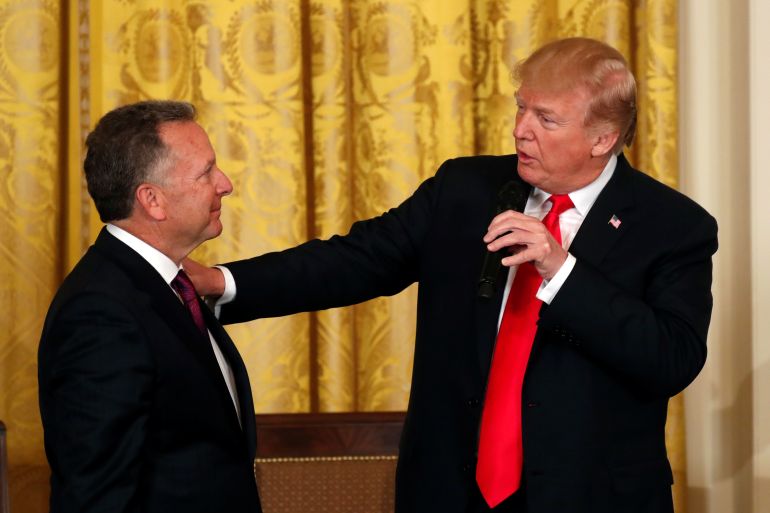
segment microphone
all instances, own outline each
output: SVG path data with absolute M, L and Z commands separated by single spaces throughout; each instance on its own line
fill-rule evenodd
M 524 182 L 517 180 L 511 180 L 503 185 L 497 195 L 496 215 L 508 210 L 514 210 L 520 212 L 524 210 L 528 198 L 530 186 Z M 499 276 L 502 265 L 501 260 L 505 255 L 502 253 L 508 249 L 506 247 L 494 252 L 487 251 L 484 258 L 480 277 L 478 283 L 478 296 L 484 298 L 489 299 L 493 296 L 496 289 L 496 282 Z

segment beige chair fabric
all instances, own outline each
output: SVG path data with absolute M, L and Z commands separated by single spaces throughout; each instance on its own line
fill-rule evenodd
M 394 509 L 394 482 L 397 456 L 359 456 L 353 457 L 279 458 L 274 459 L 256 458 L 255 471 L 264 513 L 392 513 Z
M 403 412 L 382 413 L 353 413 L 257 415 L 257 456 L 254 467 L 264 513 L 392 513 L 394 509 L 394 488 L 399 438 L 403 421 Z

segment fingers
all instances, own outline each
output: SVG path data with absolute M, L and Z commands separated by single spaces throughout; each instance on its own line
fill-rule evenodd
M 512 211 L 506 211 L 495 217 L 490 224 L 488 230 L 483 239 L 487 243 L 489 251 L 496 251 L 504 247 L 535 244 L 542 241 L 544 237 L 550 237 L 550 233 L 545 228 L 543 224 L 536 218 Z
M 521 264 L 525 262 L 532 262 L 543 277 L 549 279 L 560 267 L 566 259 L 567 253 L 538 219 L 518 212 L 507 211 L 500 214 L 493 219 L 484 238 L 489 251 L 507 250 L 511 253 L 501 260 L 502 264 L 509 267 Z
M 501 259 L 501 263 L 507 267 L 519 265 L 525 262 L 531 262 L 538 263 L 546 259 L 551 251 L 550 247 L 546 244 L 539 246 L 534 244 L 524 245 L 520 245 L 512 246 L 510 255 Z

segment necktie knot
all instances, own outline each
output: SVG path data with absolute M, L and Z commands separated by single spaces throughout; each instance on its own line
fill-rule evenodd
M 197 301 L 198 296 L 193 284 L 188 275 L 184 271 L 180 269 L 176 277 L 172 280 L 171 285 L 178 293 L 184 302 L 188 303 L 191 301 Z
M 543 219 L 543 224 L 560 244 L 562 242 L 559 224 L 559 216 L 567 210 L 574 207 L 573 202 L 567 194 L 558 194 L 548 197 L 552 204 L 552 206 L 550 210 Z
M 573 203 L 568 194 L 556 194 L 549 197 L 549 199 L 552 203 L 552 207 L 548 214 L 548 215 L 559 216 L 567 210 L 574 207 Z
M 194 322 L 201 333 L 207 335 L 207 328 L 199 302 L 199 297 L 192 282 L 189 277 L 184 271 L 180 269 L 176 277 L 172 280 L 171 285 L 181 298 L 192 317 Z

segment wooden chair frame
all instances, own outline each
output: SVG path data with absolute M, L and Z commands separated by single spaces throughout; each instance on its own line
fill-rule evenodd
M 345 413 L 256 414 L 257 434 L 257 458 L 294 457 L 367 456 L 396 456 L 404 417 L 404 412 L 353 412 Z

